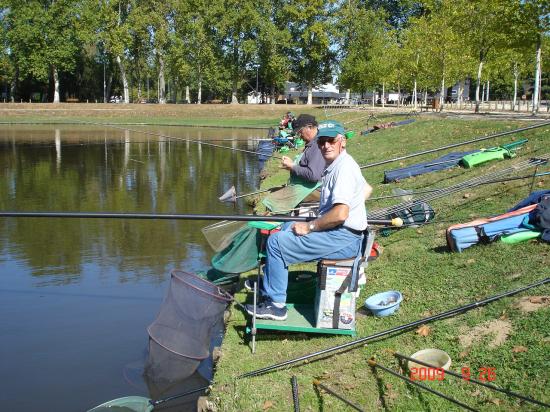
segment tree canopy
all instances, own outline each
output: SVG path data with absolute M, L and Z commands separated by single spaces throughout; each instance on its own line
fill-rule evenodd
M 259 93 L 262 100 L 274 102 L 284 91 L 286 81 L 295 81 L 311 97 L 312 89 L 331 82 L 356 93 L 378 93 L 393 90 L 417 98 L 417 93 L 437 94 L 442 102 L 450 85 L 472 83 L 472 99 L 483 100 L 482 91 L 490 87 L 499 97 L 512 99 L 519 95 L 547 96 L 548 90 L 548 47 L 550 36 L 550 4 L 543 0 L 296 0 L 290 2 L 279 0 L 38 0 L 0 0 L 0 77 L 4 98 L 63 102 L 69 98 L 100 101 L 112 95 L 121 95 L 124 102 L 135 101 L 200 103 L 211 100 L 236 103 L 245 101 L 248 94 Z

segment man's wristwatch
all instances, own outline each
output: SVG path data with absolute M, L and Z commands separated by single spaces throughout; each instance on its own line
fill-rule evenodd
M 313 222 L 310 222 L 308 226 L 309 231 L 312 232 L 314 231 L 316 226 L 315 225 Z

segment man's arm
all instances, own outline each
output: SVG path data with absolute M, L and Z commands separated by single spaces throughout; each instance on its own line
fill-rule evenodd
M 290 170 L 292 174 L 308 181 L 316 182 L 321 180 L 323 172 L 326 166 L 326 162 L 322 155 L 318 146 L 314 145 L 304 152 L 303 160 L 293 165 Z M 305 163 L 307 166 L 301 166 L 300 163 Z
M 310 222 L 295 222 L 292 229 L 296 235 L 305 235 L 311 232 L 310 225 L 314 225 L 313 231 L 319 231 L 328 230 L 343 224 L 349 215 L 349 206 L 345 204 L 335 204 L 329 211 L 320 217 Z

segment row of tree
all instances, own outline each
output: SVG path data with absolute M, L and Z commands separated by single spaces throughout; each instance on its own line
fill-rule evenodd
M 545 69 L 542 57 L 548 49 L 550 4 L 547 0 L 257 0 L 0 0 L 0 80 L 5 86 L 4 95 L 23 98 L 38 90 L 43 99 L 56 102 L 63 96 L 105 101 L 112 91 L 121 91 L 124 103 L 154 96 L 161 103 L 165 102 L 167 88 L 175 99 L 200 102 L 207 98 L 237 103 L 247 93 L 258 88 L 274 102 L 288 80 L 298 82 L 307 92 L 310 104 L 313 88 L 336 79 L 341 87 L 356 92 L 391 89 L 411 92 L 415 103 L 419 91 L 442 92 L 450 85 L 471 77 L 477 81 L 476 101 L 480 101 L 480 85 L 486 81 L 515 84 L 514 99 L 519 81 L 532 78 L 534 103 L 538 107 L 541 74 Z

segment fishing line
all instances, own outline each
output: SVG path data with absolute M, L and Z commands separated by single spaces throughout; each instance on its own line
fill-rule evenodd
M 166 143 L 161 140 L 157 140 L 139 141 L 133 140 L 129 142 L 121 141 L 115 141 L 110 141 L 87 143 L 75 143 L 61 144 L 61 148 L 69 147 L 96 146 L 115 145 L 138 144 L 163 143 Z M 243 142 L 256 141 L 260 142 L 265 141 L 270 141 L 273 139 L 267 139 L 255 138 L 249 139 L 229 138 L 227 139 L 208 139 L 206 143 L 210 142 L 227 141 L 234 141 Z M 41 144 L 23 143 L 19 143 L 18 146 L 33 148 L 56 148 L 55 144 Z M 120 138 L 114 138 L 118 140 Z M 9 144 L 3 144 L 7 146 Z
M 108 124 L 89 122 L 78 120 L 79 123 L 89 125 L 112 128 L 117 130 L 121 130 L 130 132 L 139 133 L 146 135 L 153 136 L 170 139 L 178 141 L 182 141 L 213 147 L 234 151 L 264 156 L 268 156 L 282 160 L 282 156 L 277 156 L 271 153 L 234 148 L 222 145 L 215 144 L 202 141 L 185 138 L 176 137 L 164 134 L 157 133 L 140 130 L 132 129 L 125 127 Z
M 394 158 L 365 165 L 359 167 L 362 169 L 373 167 L 389 163 L 414 157 L 422 155 L 436 152 L 481 141 L 482 141 L 498 137 L 530 130 L 550 125 L 550 122 L 544 122 L 538 124 L 526 127 L 504 132 L 502 132 L 486 136 L 463 142 L 461 142 L 441 147 L 419 152 L 414 153 Z

